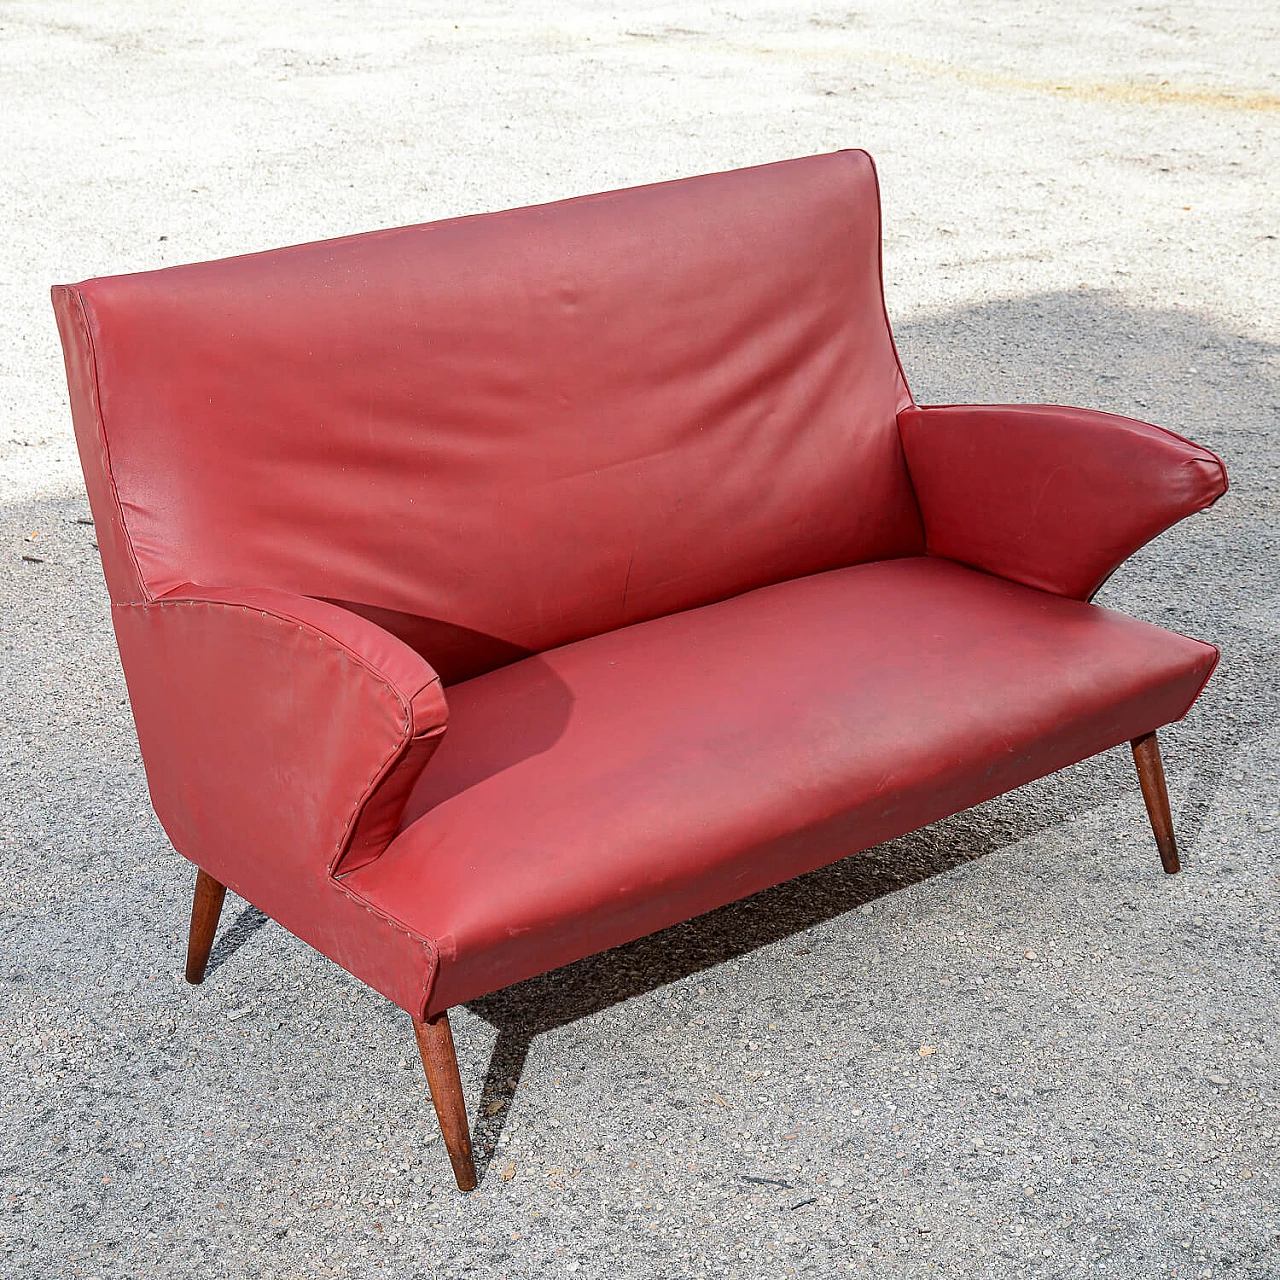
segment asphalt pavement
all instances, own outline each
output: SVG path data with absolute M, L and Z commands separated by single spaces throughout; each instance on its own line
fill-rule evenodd
M 62 3 L 0 3 L 0 1178 L 0 1275 L 16 1277 L 637 1277 L 1280 1277 L 1277 910 L 1280 713 L 1280 362 L 1280 50 L 1269 4 L 901 4 L 595 6 L 590 3 L 305 5 Z M 474 1195 L 455 1191 L 405 1015 L 243 903 L 229 897 L 208 982 L 191 989 L 180 978 L 193 875 L 150 813 L 72 440 L 48 285 L 838 148 L 864 145 L 877 159 L 884 193 L 887 306 L 919 401 L 1052 402 L 1100 407 L 1166 425 L 1223 454 L 1233 490 L 1135 556 L 1104 588 L 1102 603 L 1221 645 L 1223 664 L 1190 716 L 1161 735 L 1185 871 L 1163 876 L 1126 750 L 1117 750 L 925 830 L 713 914 L 474 1003 L 452 1018 L 482 1174 Z

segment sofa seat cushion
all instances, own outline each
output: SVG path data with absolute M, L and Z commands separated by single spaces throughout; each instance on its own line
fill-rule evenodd
M 381 858 L 344 878 L 348 889 L 437 943 L 440 962 L 428 1009 L 436 1010 L 686 919 L 960 810 L 1178 718 L 1187 710 L 1217 660 L 1215 648 L 1092 605 L 1050 595 L 936 558 L 914 557 L 839 569 L 753 591 L 729 600 L 604 634 L 505 667 L 451 688 L 448 735 L 412 794 L 400 832 Z

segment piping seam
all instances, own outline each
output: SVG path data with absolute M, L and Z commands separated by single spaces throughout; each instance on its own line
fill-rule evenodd
M 100 393 L 99 365 L 94 334 L 87 307 L 79 286 L 65 286 L 74 300 L 84 328 L 90 364 L 90 381 L 95 429 L 114 509 L 139 589 L 147 603 L 154 598 L 143 574 L 130 531 L 126 522 L 112 466 Z
M 326 863 L 326 875 L 335 883 L 339 883 L 335 873 L 358 820 L 371 796 L 412 742 L 435 733 L 442 734 L 448 725 L 432 726 L 421 734 L 413 734 L 414 724 L 411 704 L 399 689 L 361 655 L 322 628 L 271 609 L 263 609 L 248 605 L 193 597 L 176 599 L 164 598 L 138 602 L 118 602 L 113 607 L 149 610 L 157 608 L 200 608 L 239 610 L 245 613 L 253 612 L 289 627 L 297 626 L 323 649 L 326 640 L 351 660 L 355 666 L 393 696 L 399 707 L 401 721 L 398 740 L 378 763 L 360 795 L 340 835 L 333 853 Z M 418 692 L 440 683 L 439 676 L 435 675 Z

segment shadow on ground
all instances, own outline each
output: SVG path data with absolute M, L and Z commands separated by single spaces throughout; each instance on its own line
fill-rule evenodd
M 213 975 L 223 965 L 260 930 L 269 922 L 269 917 L 252 905 L 246 905 L 239 913 L 229 928 L 220 931 L 215 944 L 211 951 L 206 970 L 206 978 Z

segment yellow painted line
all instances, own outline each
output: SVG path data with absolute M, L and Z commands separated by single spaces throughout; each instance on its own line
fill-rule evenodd
M 1181 86 L 1168 81 L 1155 84 L 1135 82 L 1093 82 L 1051 81 L 987 71 L 878 50 L 878 54 L 886 60 L 905 67 L 939 75 L 946 75 L 981 87 L 1043 93 L 1066 98 L 1144 105 L 1200 107 L 1219 110 L 1280 111 L 1280 95 L 1263 91 L 1219 89 L 1208 86 Z
M 1168 106 L 1256 112 L 1280 112 L 1280 94 L 1259 90 L 1157 82 L 1050 80 L 1004 73 L 920 57 L 839 38 L 818 40 L 780 36 L 763 41 L 743 42 L 717 32 L 674 29 L 620 31 L 607 22 L 524 26 L 476 20 L 448 23 L 442 20 L 415 25 L 419 34 L 428 33 L 438 43 L 485 41 L 500 44 L 539 43 L 547 47 L 590 46 L 594 53 L 627 48 L 682 53 L 783 56 L 808 60 L 859 62 L 895 66 L 929 75 L 944 76 L 989 90 L 1013 90 L 1088 101 L 1150 106 Z
M 930 75 L 945 76 L 984 88 L 1039 93 L 1057 97 L 1140 105 L 1171 106 L 1262 112 L 1280 111 L 1280 94 L 1259 90 L 1220 88 L 1203 85 L 1180 85 L 1167 81 L 1155 83 L 1117 81 L 1079 82 L 1064 79 L 1048 80 L 992 71 L 905 54 L 876 46 L 780 39 L 766 43 L 750 44 L 721 40 L 709 33 L 703 43 L 730 52 L 778 54 L 808 58 L 836 59 L 893 65 Z M 671 43 L 687 49 L 694 41 L 681 40 Z

